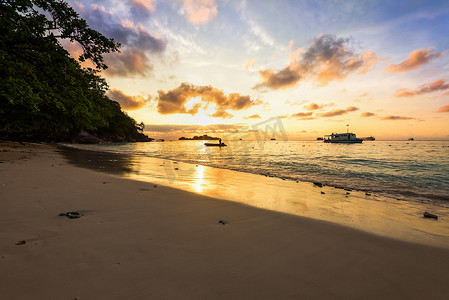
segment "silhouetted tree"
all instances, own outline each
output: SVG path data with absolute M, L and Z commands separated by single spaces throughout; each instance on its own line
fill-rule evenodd
M 31 140 L 60 140 L 67 139 L 80 130 L 97 131 L 105 131 L 111 134 L 128 135 L 137 133 L 134 120 L 122 112 L 118 103 L 107 98 L 105 94 L 108 88 L 106 81 L 97 74 L 98 70 L 107 68 L 103 61 L 103 54 L 119 51 L 119 44 L 88 27 L 87 23 L 64 1 L 46 0 L 1 0 L 0 6 L 0 138 Z M 80 62 L 89 59 L 95 64 L 95 69 L 81 67 L 79 62 L 72 58 L 59 42 L 62 38 L 78 42 L 83 49 L 83 53 L 79 58 Z

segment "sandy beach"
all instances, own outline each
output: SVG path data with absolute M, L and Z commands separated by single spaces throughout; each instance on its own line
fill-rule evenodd
M 53 146 L 0 143 L 0 290 L 3 299 L 427 299 L 446 298 L 449 293 L 448 277 L 449 261 L 449 249 L 391 239 L 331 223 L 253 207 L 242 204 L 212 198 L 162 185 L 119 177 L 71 165 Z M 77 211 L 83 216 L 73 219 L 58 214 Z

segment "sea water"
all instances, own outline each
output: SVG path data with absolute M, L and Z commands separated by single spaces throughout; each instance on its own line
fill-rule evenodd
M 83 149 L 134 155 L 195 164 L 250 173 L 296 181 L 306 181 L 320 183 L 324 185 L 375 193 L 401 200 L 422 202 L 449 207 L 449 141 L 366 141 L 360 144 L 331 144 L 320 141 L 281 141 L 272 140 L 262 141 L 226 140 L 227 147 L 204 147 L 204 141 L 182 140 L 161 142 L 88 145 L 75 145 Z

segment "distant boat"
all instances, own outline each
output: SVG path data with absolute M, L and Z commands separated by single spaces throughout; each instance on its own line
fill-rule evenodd
M 275 138 L 271 138 L 272 142 L 273 141 L 277 140 Z
M 319 137 L 315 140 L 320 141 L 324 140 L 323 139 L 323 137 Z
M 204 145 L 209 147 L 210 146 L 224 147 L 227 146 L 226 144 L 222 143 L 216 144 L 218 143 L 204 143 Z
M 412 137 L 407 140 L 411 141 L 414 141 L 414 138 Z
M 364 141 L 361 139 L 356 137 L 355 133 L 351 133 L 347 132 L 348 133 L 333 133 L 330 135 L 325 135 L 324 142 L 327 143 L 361 143 Z
M 362 137 L 361 139 L 364 141 L 374 141 L 375 139 L 375 137 L 371 136 L 369 137 Z

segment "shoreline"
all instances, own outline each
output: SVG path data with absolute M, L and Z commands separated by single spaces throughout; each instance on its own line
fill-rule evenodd
M 62 143 L 61 147 L 67 147 L 71 149 L 77 149 L 102 153 L 118 153 L 136 156 L 140 156 L 194 165 L 199 164 L 203 166 L 229 170 L 251 174 L 277 178 L 284 180 L 296 182 L 316 183 L 320 185 L 346 190 L 345 189 L 373 194 L 386 198 L 402 201 L 412 201 L 417 203 L 434 205 L 449 208 L 449 198 L 446 191 L 442 190 L 436 191 L 432 188 L 415 189 L 415 184 L 413 183 L 409 186 L 404 186 L 403 182 L 401 186 L 385 186 L 383 182 L 377 180 L 375 185 L 371 185 L 364 182 L 364 184 L 353 184 L 358 180 L 356 176 L 350 181 L 329 177 L 328 174 L 324 175 L 310 174 L 302 174 L 298 176 L 294 174 L 280 174 L 277 170 L 273 173 L 271 169 L 264 168 L 258 169 L 253 166 L 249 168 L 243 168 L 233 165 L 225 165 L 215 162 L 211 162 L 209 158 L 202 160 L 195 160 L 191 158 L 164 156 L 158 153 L 160 151 L 165 151 L 163 148 L 149 154 L 145 153 L 145 149 L 141 149 L 137 147 L 137 153 L 126 148 L 111 148 L 107 147 L 114 144 L 94 145 L 86 145 Z M 314 141 L 308 141 L 313 144 L 321 144 Z M 231 144 L 228 146 L 239 147 Z M 270 143 L 269 140 L 263 143 Z M 390 182 L 395 180 L 393 177 Z M 171 141 L 175 143 L 180 141 Z M 449 146 L 443 145 L 443 148 Z M 334 144 L 334 146 L 342 146 Z M 181 143 L 186 143 L 182 140 Z
M 278 212 L 325 221 L 388 237 L 412 242 L 449 248 L 449 220 L 444 217 L 449 215 L 449 208 L 428 203 L 401 200 L 373 193 L 368 195 L 363 191 L 340 189 L 330 186 L 318 186 L 311 182 L 286 180 L 276 177 L 188 163 L 180 161 L 128 154 L 87 150 L 64 146 L 60 151 L 72 164 L 97 171 L 116 174 L 127 178 L 159 184 L 215 198 Z M 438 221 L 422 218 L 425 210 L 440 216 Z
M 73 299 L 210 299 L 324 299 L 417 299 L 442 297 L 449 293 L 446 274 L 449 267 L 449 250 L 391 239 L 330 223 L 252 207 L 242 204 L 212 198 L 157 184 L 129 179 L 73 166 L 51 146 L 30 145 L 7 148 L 0 142 L 0 149 L 9 151 L 0 153 L 0 229 L 0 270 L 2 295 L 7 299 L 46 298 Z M 69 219 L 58 214 L 76 210 L 84 215 L 78 219 Z M 27 243 L 17 245 L 22 239 Z

